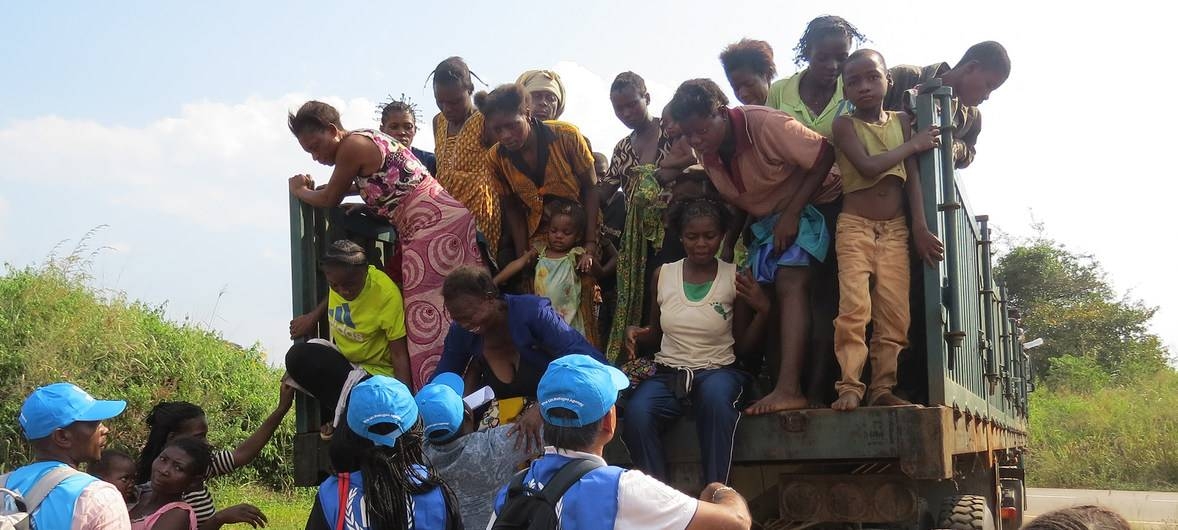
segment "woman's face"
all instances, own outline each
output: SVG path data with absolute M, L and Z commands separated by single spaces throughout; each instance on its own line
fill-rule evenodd
M 814 43 L 807 51 L 806 59 L 808 63 L 808 71 L 810 75 L 817 76 L 813 79 L 822 87 L 831 87 L 835 86 L 842 64 L 850 53 L 851 43 L 850 39 L 840 34 L 830 34 Z
M 518 151 L 523 148 L 531 132 L 528 113 L 521 114 L 517 112 L 496 112 L 486 117 L 486 125 L 495 140 L 509 151 Z
M 714 260 L 723 241 L 724 233 L 718 225 L 716 219 L 710 216 L 697 216 L 687 221 L 683 228 L 681 239 L 689 261 L 695 264 L 707 264 Z
M 532 112 L 535 117 L 541 121 L 554 120 L 558 118 L 556 112 L 559 106 L 559 99 L 557 95 L 547 90 L 530 91 L 532 106 Z
M 440 111 L 448 122 L 456 124 L 464 123 L 469 114 L 473 104 L 471 100 L 471 92 L 455 83 L 441 84 L 434 84 L 434 90 L 435 100 Z
M 322 268 L 330 289 L 346 300 L 354 300 L 363 290 L 367 275 L 367 266 L 359 265 L 328 264 Z
M 686 138 L 690 146 L 702 155 L 709 155 L 717 153 L 729 134 L 729 124 L 727 118 L 727 109 L 722 107 L 707 115 L 697 115 L 677 123 L 682 133 Z
M 387 115 L 382 121 L 380 128 L 381 132 L 391 136 L 406 147 L 411 147 L 417 130 L 415 118 L 411 113 L 404 111 L 391 111 Z
M 728 80 L 738 100 L 744 105 L 765 105 L 770 85 L 770 79 L 747 68 L 736 68 L 727 73 Z
M 486 333 L 499 322 L 499 313 L 497 299 L 490 297 L 461 294 L 445 300 L 445 306 L 454 322 L 467 331 L 479 335 Z
M 342 131 L 330 124 L 327 129 L 319 131 L 305 131 L 297 136 L 297 140 L 304 151 L 311 155 L 316 162 L 328 166 L 333 166 L 342 135 Z
M 193 468 L 193 459 L 187 452 L 176 446 L 168 446 L 152 463 L 152 475 L 150 480 L 153 491 L 177 494 L 187 491 L 194 482 L 202 479 Z
M 209 428 L 206 417 L 202 415 L 182 421 L 173 432 L 168 435 L 169 440 L 176 437 L 191 437 L 206 440 Z

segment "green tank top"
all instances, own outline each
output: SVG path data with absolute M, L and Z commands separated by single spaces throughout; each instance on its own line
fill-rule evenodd
M 907 118 L 902 112 L 886 111 L 887 119 L 883 124 L 867 123 L 849 115 L 856 134 L 864 146 L 868 154 L 872 156 L 882 154 L 897 148 L 904 144 L 903 120 Z M 877 184 L 888 175 L 895 175 L 905 182 L 907 178 L 905 164 L 901 162 L 871 179 L 864 178 L 840 149 L 836 154 L 836 161 L 842 176 L 843 193 L 846 194 L 870 188 Z

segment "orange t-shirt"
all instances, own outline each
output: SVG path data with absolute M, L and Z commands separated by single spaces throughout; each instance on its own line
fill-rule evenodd
M 784 112 L 760 106 L 744 106 L 728 109 L 736 145 L 731 165 L 724 164 L 717 153 L 700 158 L 713 185 L 725 200 L 758 218 L 773 214 L 781 203 L 796 193 L 802 173 L 812 169 L 825 149 L 832 148 L 820 134 L 811 130 Z M 841 192 L 841 180 L 836 173 L 829 173 L 810 199 L 810 204 L 824 204 L 836 200 Z

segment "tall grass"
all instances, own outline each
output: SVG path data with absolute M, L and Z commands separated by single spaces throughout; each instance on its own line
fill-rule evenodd
M 1041 386 L 1030 398 L 1030 454 L 1027 460 L 1029 486 L 1041 487 L 1178 491 L 1178 374 L 1168 369 L 1130 381 L 1106 382 L 1107 386 L 1080 386 L 1075 379 L 1065 382 L 1057 378 Z M 1094 383 L 1106 378 L 1093 374 Z
M 5 266 L 0 285 L 0 468 L 11 469 L 30 458 L 16 418 L 24 397 L 35 387 L 57 381 L 72 381 L 99 398 L 126 399 L 129 408 L 119 417 L 107 422 L 112 432 L 112 445 L 135 454 L 146 438 L 145 416 L 155 403 L 166 400 L 187 400 L 204 407 L 210 424 L 209 438 L 215 447 L 232 448 L 256 429 L 277 403 L 280 373 L 268 367 L 258 346 L 243 348 L 224 340 L 218 333 L 187 322 L 176 323 L 165 319 L 163 308 L 128 300 L 123 293 L 101 291 L 89 285 L 86 270 L 90 252 L 82 245 L 67 257 L 51 257 L 44 265 L 20 269 Z M 293 418 L 288 420 L 250 468 L 234 474 L 234 482 L 256 482 L 272 487 L 287 487 L 290 483 Z

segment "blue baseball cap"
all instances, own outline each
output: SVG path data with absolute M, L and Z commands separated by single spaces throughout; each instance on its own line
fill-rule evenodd
M 348 404 L 347 423 L 350 429 L 357 434 L 379 445 L 394 447 L 398 437 L 412 428 L 418 419 L 418 408 L 410 391 L 403 383 L 391 377 L 380 375 L 376 375 L 358 384 L 351 390 Z M 392 430 L 381 429 L 374 431 L 374 427 L 391 424 Z
M 76 385 L 66 382 L 59 382 L 37 388 L 25 400 L 20 411 L 19 422 L 28 440 L 37 440 L 48 436 L 58 429 L 64 428 L 75 422 L 82 421 L 103 421 L 117 416 L 123 412 L 127 403 L 121 400 L 113 401 L 97 400 Z
M 436 375 L 432 382 L 424 386 L 418 393 L 415 399 L 421 415 L 425 434 L 430 440 L 437 441 L 450 440 L 461 428 L 465 413 L 465 406 L 462 399 L 464 380 L 457 374 L 449 372 Z
M 580 427 L 598 421 L 606 415 L 616 402 L 619 392 L 629 387 L 630 382 L 627 376 L 616 368 L 606 365 L 587 355 L 575 354 L 561 357 L 551 362 L 538 385 L 537 396 L 544 421 L 555 426 L 566 427 Z M 558 418 L 550 416 L 549 411 L 555 408 L 564 408 L 576 414 L 575 418 Z

